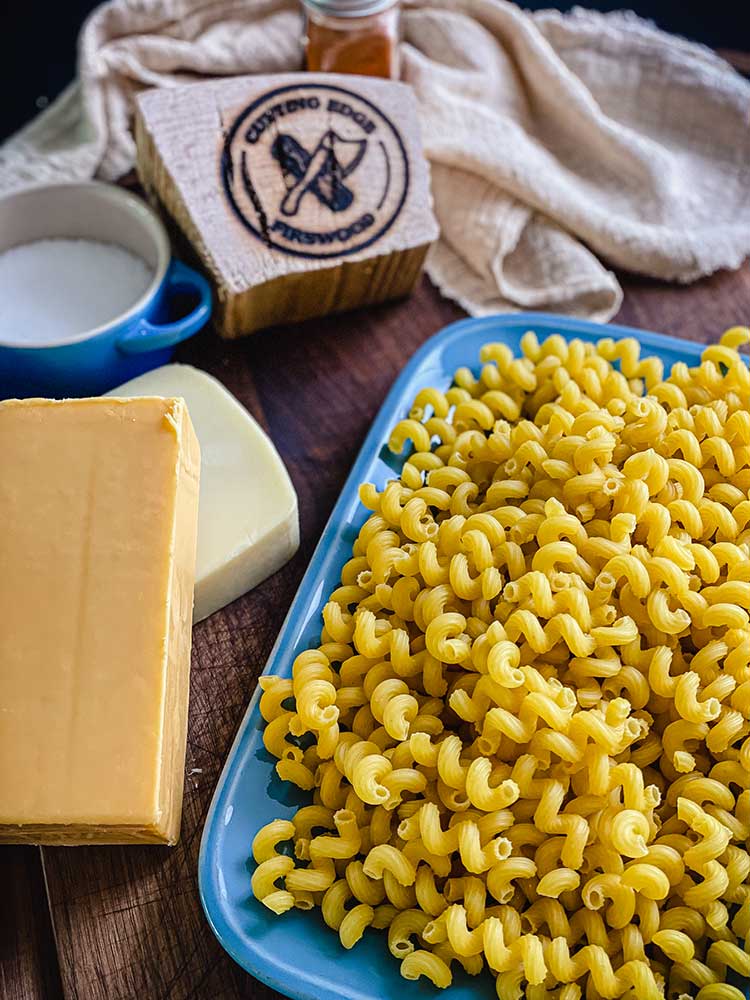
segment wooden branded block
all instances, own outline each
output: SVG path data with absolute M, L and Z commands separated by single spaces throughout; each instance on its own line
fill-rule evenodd
M 137 162 L 140 178 L 150 196 L 167 210 L 192 245 L 215 283 L 219 333 L 231 338 L 281 322 L 293 321 L 403 296 L 411 290 L 419 276 L 427 249 L 439 232 L 431 207 L 428 167 L 422 153 L 415 98 L 410 88 L 397 82 L 362 77 L 307 73 L 232 78 L 146 92 L 139 97 L 136 118 Z

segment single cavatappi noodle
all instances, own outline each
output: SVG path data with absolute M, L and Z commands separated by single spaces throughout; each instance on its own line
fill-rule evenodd
M 370 928 L 383 929 L 403 976 L 449 987 L 455 962 L 473 975 L 488 967 L 501 1000 L 693 997 L 703 1000 L 742 1000 L 744 994 L 726 978 L 750 976 L 750 853 L 750 372 L 737 349 L 750 341 L 750 329 L 737 327 L 704 350 L 699 367 L 676 364 L 665 381 L 659 359 L 640 359 L 638 342 L 522 338 L 519 359 L 503 343 L 483 346 L 479 379 L 462 367 L 449 390 L 423 389 L 389 439 L 394 453 L 412 445 L 399 478 L 379 490 L 363 485 L 360 498 L 371 512 L 324 610 L 320 646 L 296 657 L 291 678 L 262 677 L 264 741 L 280 777 L 312 793 L 311 804 L 257 832 L 252 893 L 275 913 L 317 906 L 348 949 Z M 277 848 L 293 840 L 293 857 Z

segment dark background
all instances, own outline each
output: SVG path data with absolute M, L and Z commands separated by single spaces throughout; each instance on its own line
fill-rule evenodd
M 96 4 L 90 0 L 0 0 L 0 140 L 10 134 L 32 117 L 61 91 L 74 76 L 76 36 L 85 17 Z M 750 47 L 750 6 L 746 0 L 716 2 L 667 0 L 622 0 L 614 3 L 584 3 L 579 5 L 606 10 L 628 7 L 645 17 L 653 19 L 660 27 L 714 47 L 748 51 Z M 537 9 L 553 6 L 568 10 L 573 4 L 526 1 L 521 6 Z M 243 0 L 252 5 L 253 0 Z

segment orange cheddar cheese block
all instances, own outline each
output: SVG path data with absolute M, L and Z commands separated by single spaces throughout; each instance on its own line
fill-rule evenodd
M 184 400 L 149 397 L 136 399 L 14 400 L 0 402 L 0 801 L 0 842 L 55 843 L 175 843 L 179 835 L 185 758 L 200 462 L 199 448 Z

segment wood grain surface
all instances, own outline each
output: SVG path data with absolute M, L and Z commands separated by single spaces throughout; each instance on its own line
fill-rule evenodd
M 57 1000 L 62 994 L 58 965 L 41 865 L 40 847 L 7 845 L 0 848 L 0 999 L 5 1000 Z
M 241 998 L 271 1000 L 279 995 L 251 979 L 220 949 L 203 916 L 197 892 L 197 860 L 204 819 L 218 775 L 263 665 L 328 515 L 372 419 L 399 370 L 424 339 L 462 314 L 424 281 L 410 300 L 289 328 L 280 328 L 228 343 L 208 331 L 179 350 L 179 360 L 195 364 L 219 377 L 270 433 L 286 463 L 300 498 L 302 544 L 296 559 L 254 591 L 195 627 L 186 790 L 181 843 L 175 848 L 141 847 L 44 848 L 43 859 L 64 995 L 67 1000 L 235 1000 Z M 719 274 L 686 288 L 622 276 L 627 297 L 617 321 L 698 341 L 715 339 L 728 326 L 750 320 L 750 269 Z M 38 892 L 24 897 L 24 880 L 33 879 L 30 853 L 9 857 L 1 850 L 3 877 L 10 877 L 17 955 L 7 962 L 0 986 L 9 1000 L 46 1000 L 58 995 L 42 974 L 44 947 L 36 931 L 26 930 L 32 911 L 44 916 Z M 13 946 L 13 931 L 4 933 L 2 959 Z

